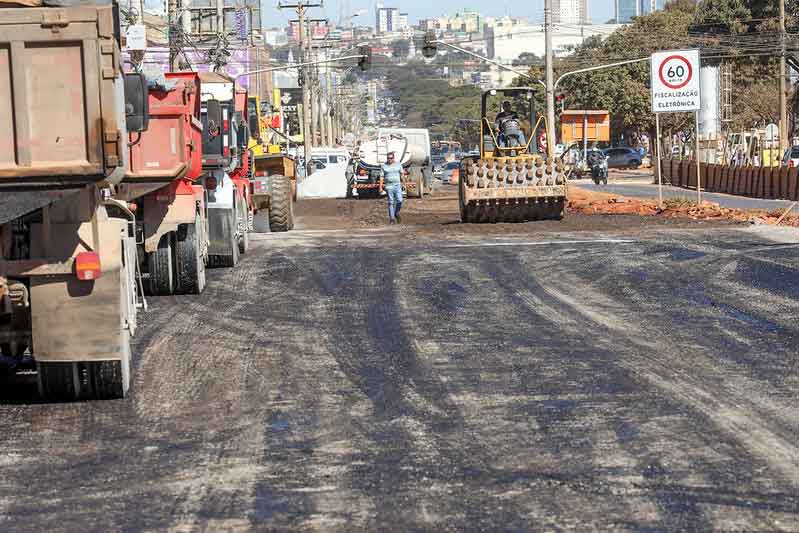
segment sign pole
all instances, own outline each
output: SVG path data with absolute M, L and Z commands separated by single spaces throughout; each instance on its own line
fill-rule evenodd
M 661 151 L 661 143 L 660 138 L 661 134 L 660 129 L 659 113 L 655 113 L 656 119 L 656 145 L 657 167 L 658 191 L 658 204 L 661 209 L 663 208 L 662 174 Z
M 697 176 L 697 203 L 701 206 L 701 171 L 700 173 L 701 166 L 699 148 L 699 113 L 697 110 L 695 113 L 696 138 L 695 139 L 696 166 Z

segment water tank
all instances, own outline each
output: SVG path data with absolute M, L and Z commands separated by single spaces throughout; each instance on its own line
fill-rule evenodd
M 699 113 L 699 133 L 700 139 L 714 139 L 719 137 L 721 129 L 719 78 L 719 67 L 715 66 L 705 66 L 701 68 L 700 80 L 701 90 L 701 107 Z

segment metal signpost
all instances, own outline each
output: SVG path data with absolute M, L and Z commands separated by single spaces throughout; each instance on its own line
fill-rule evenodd
M 700 57 L 699 50 L 678 50 L 653 53 L 651 57 L 651 74 L 652 110 L 656 117 L 656 138 L 658 161 L 658 179 L 659 201 L 662 206 L 662 188 L 660 146 L 660 127 L 659 114 L 670 112 L 695 112 L 696 131 L 695 148 L 697 172 L 697 202 L 701 204 L 701 182 L 699 152 L 699 119 L 698 112 L 701 106 L 700 76 Z

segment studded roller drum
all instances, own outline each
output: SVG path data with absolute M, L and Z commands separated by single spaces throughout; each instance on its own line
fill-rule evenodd
M 562 186 L 566 184 L 565 168 L 559 160 L 549 159 L 525 154 L 517 157 L 489 157 L 475 160 L 466 159 L 461 162 L 461 179 L 459 183 L 459 202 L 461 222 L 471 223 L 524 222 L 525 221 L 562 218 L 565 213 L 565 196 L 553 196 L 552 186 Z

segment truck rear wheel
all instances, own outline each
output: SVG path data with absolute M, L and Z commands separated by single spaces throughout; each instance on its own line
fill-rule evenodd
M 50 400 L 73 401 L 79 399 L 78 374 L 77 363 L 47 362 L 49 363 L 37 363 L 37 378 L 40 396 L 44 399 Z
M 206 284 L 206 271 L 201 247 L 202 239 L 200 238 L 202 225 L 199 217 L 197 217 L 195 223 L 182 225 L 178 232 L 175 253 L 177 268 L 177 294 L 201 294 Z
M 271 201 L 269 213 L 269 224 L 272 232 L 284 232 L 293 229 L 294 224 L 293 217 L 293 205 L 290 178 L 284 176 L 276 175 L 271 177 L 269 182 Z
M 250 226 L 248 209 L 242 201 L 240 211 L 239 227 L 243 231 L 239 239 L 238 246 L 240 254 L 246 254 L 249 248 L 249 230 Z
M 150 295 L 170 295 L 174 293 L 175 287 L 175 281 L 172 242 L 173 233 L 171 232 L 161 236 L 156 251 L 148 254 L 148 262 Z

